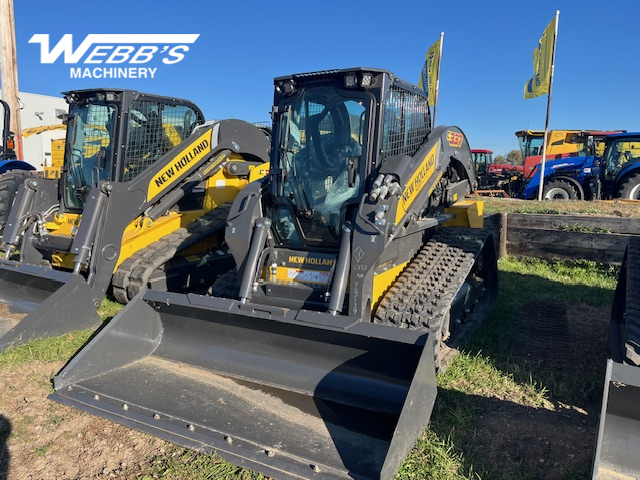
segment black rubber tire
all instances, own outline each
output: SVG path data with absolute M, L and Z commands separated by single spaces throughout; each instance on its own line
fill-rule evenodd
M 25 170 L 10 170 L 0 175 L 0 235 L 1 235 L 9 215 L 13 201 L 19 186 L 23 183 L 25 179 L 37 176 L 36 172 Z
M 575 186 L 565 180 L 557 179 L 555 180 L 551 180 L 544 185 L 543 192 L 543 200 L 579 200 L 579 193 Z
M 621 362 L 631 365 L 640 366 L 640 269 L 640 237 L 632 237 L 629 242 L 622 265 L 614 298 L 611 319 L 611 354 L 614 361 Z
M 618 195 L 619 198 L 626 199 L 640 200 L 640 173 L 636 173 L 631 175 L 626 176 L 622 181 L 619 186 Z

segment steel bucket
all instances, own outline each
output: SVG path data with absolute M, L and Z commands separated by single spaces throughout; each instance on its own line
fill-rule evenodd
M 38 338 L 58 336 L 72 331 L 97 327 L 101 322 L 93 303 L 90 287 L 82 276 L 66 272 L 48 269 L 32 265 L 5 261 L 0 263 L 0 302 L 5 304 L 0 315 L 0 352 L 13 345 L 17 345 Z
M 215 451 L 227 461 L 279 478 L 391 479 L 429 421 L 436 395 L 433 342 L 418 332 L 361 322 L 354 318 L 241 303 L 235 300 L 149 291 L 137 296 L 69 362 L 54 379 L 55 392 L 50 398 L 199 451 Z

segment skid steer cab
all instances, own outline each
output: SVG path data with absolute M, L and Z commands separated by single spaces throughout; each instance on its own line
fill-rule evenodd
M 294 75 L 275 79 L 270 175 L 243 188 L 232 204 L 224 236 L 236 268 L 216 280 L 208 295 L 148 292 L 127 305 L 56 377 L 54 399 L 199 450 L 214 450 L 227 459 L 279 478 L 391 478 L 429 421 L 436 394 L 435 372 L 453 344 L 494 305 L 496 292 L 496 260 L 492 237 L 482 228 L 482 203 L 463 199 L 477 184 L 466 135 L 457 127 L 432 127 L 425 93 L 383 69 L 355 68 Z
M 19 186 L 3 231 L 4 260 L 0 261 L 0 301 L 8 304 L 12 313 L 29 313 L 20 321 L 0 318 L 0 348 L 37 337 L 57 335 L 81 328 L 95 327 L 98 323 L 96 310 L 111 283 L 116 300 L 126 303 L 140 290 L 151 285 L 160 290 L 189 291 L 209 284 L 219 273 L 226 272 L 232 263 L 230 255 L 222 249 L 225 221 L 231 202 L 244 186 L 267 172 L 270 131 L 239 120 L 205 121 L 201 110 L 190 101 L 127 90 L 98 89 L 71 91 L 64 94 L 69 106 L 64 159 L 60 179 L 29 177 Z

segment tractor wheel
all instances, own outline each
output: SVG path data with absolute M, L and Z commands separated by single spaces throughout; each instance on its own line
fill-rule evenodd
M 631 238 L 628 245 L 620 272 L 617 287 L 615 292 L 610 325 L 612 359 L 617 362 L 621 362 L 631 365 L 640 366 L 640 272 L 636 268 L 640 259 L 640 238 Z
M 12 170 L 0 175 L 0 235 L 1 235 L 9 215 L 13 201 L 19 186 L 23 183 L 25 179 L 36 176 L 35 172 L 24 170 Z
M 625 199 L 640 200 L 640 173 L 635 173 L 624 178 L 620 184 L 618 192 L 618 197 Z
M 565 180 L 552 180 L 545 184 L 543 191 L 543 199 L 548 200 L 575 200 L 579 199 L 579 194 L 574 185 Z

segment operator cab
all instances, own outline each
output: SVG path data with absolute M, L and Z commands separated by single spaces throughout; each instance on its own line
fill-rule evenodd
M 101 181 L 130 182 L 162 156 L 189 136 L 195 126 L 204 123 L 203 113 L 189 101 L 149 95 L 129 90 L 81 90 L 63 93 L 69 105 L 69 113 L 66 117 L 67 131 L 61 187 L 66 211 L 81 212 L 89 190 Z
M 337 249 L 343 224 L 353 220 L 357 208 L 365 194 L 367 183 L 385 160 L 393 156 L 412 156 L 425 141 L 430 130 L 430 114 L 427 98 L 384 70 L 357 68 L 275 78 L 276 90 L 273 115 L 274 131 L 270 192 L 273 226 L 277 244 L 291 248 L 315 247 Z
M 359 201 L 362 194 L 362 181 L 358 167 L 361 161 L 370 100 L 361 96 L 348 96 L 331 85 L 301 92 L 293 102 L 288 104 L 281 120 L 279 166 L 284 175 L 276 193 L 285 205 L 276 207 L 275 214 L 276 231 L 281 238 L 293 244 L 304 243 L 303 239 L 311 242 L 336 243 L 340 233 L 341 217 L 344 213 L 343 206 Z
M 493 163 L 492 156 L 493 152 L 489 150 L 480 150 L 476 149 L 471 151 L 474 165 L 477 175 L 487 175 L 489 172 L 489 165 Z
M 605 181 L 610 181 L 615 180 L 623 169 L 627 169 L 640 160 L 640 137 L 636 138 L 625 137 L 619 138 L 612 137 L 606 149 L 603 165 L 603 172 Z
M 274 107 L 272 112 L 273 130 L 270 175 L 262 184 L 261 210 L 270 223 L 256 222 L 255 228 L 269 228 L 269 233 L 255 265 L 255 272 L 260 272 L 252 284 L 252 299 L 259 303 L 261 298 L 270 296 L 269 303 L 283 306 L 325 311 L 332 280 L 343 244 L 352 237 L 351 231 L 359 220 L 362 207 L 373 192 L 380 196 L 383 189 L 396 188 L 394 195 L 398 195 L 401 186 L 380 183 L 375 189 L 377 178 L 396 177 L 380 173 L 388 164 L 404 173 L 413 156 L 426 141 L 430 130 L 430 114 L 426 94 L 384 70 L 357 68 L 300 74 L 275 79 Z M 237 259 L 247 252 L 237 253 L 248 246 L 240 237 L 241 228 L 231 231 L 227 227 L 226 240 Z M 367 220 L 376 228 L 395 221 L 384 218 L 386 210 L 372 215 Z M 247 198 L 244 208 L 249 208 L 253 201 Z M 254 271 L 252 266 L 245 271 Z
M 349 89 L 341 77 L 327 77 L 321 84 L 295 84 L 292 80 L 282 83 L 281 89 L 283 94 L 277 109 L 281 113 L 275 122 L 280 126 L 274 138 L 277 154 L 272 185 L 274 231 L 280 244 L 298 248 L 308 245 L 337 246 L 341 229 L 350 206 L 357 205 L 364 193 L 363 188 L 366 166 L 367 146 L 371 111 L 374 97 L 362 89 Z

